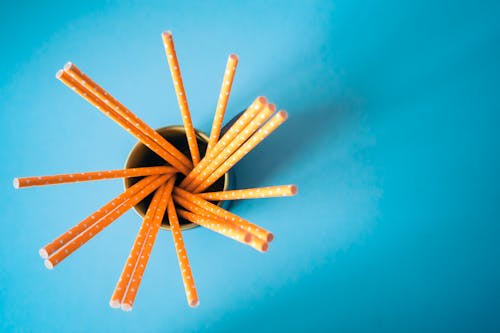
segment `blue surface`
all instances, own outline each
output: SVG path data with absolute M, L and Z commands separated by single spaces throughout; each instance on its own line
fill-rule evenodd
M 2 226 L 0 234 L 0 332 L 164 332 L 172 331 L 285 332 L 315 331 L 358 332 L 500 332 L 499 201 L 499 120 L 500 30 L 498 2 L 414 1 L 354 1 L 279 3 L 206 2 L 201 4 L 123 2 L 30 4 L 2 3 L 0 10 L 0 138 L 4 144 L 0 166 Z M 172 29 L 196 127 L 208 132 L 227 55 L 233 51 L 241 57 L 229 105 L 228 117 L 244 109 L 256 95 L 264 95 L 291 114 L 287 123 L 237 166 L 238 187 L 298 183 L 300 194 L 293 198 L 239 202 L 232 211 L 275 232 L 276 238 L 266 255 L 199 228 L 184 234 L 202 304 L 196 310 L 187 307 L 170 234 L 162 232 L 157 241 L 132 313 L 109 309 L 108 301 L 139 226 L 139 218 L 131 211 L 53 270 L 46 270 L 36 251 L 121 191 L 121 182 L 115 181 L 13 190 L 12 177 L 121 167 L 135 140 L 54 78 L 54 73 L 70 59 L 155 128 L 181 122 L 161 41 L 161 31 Z

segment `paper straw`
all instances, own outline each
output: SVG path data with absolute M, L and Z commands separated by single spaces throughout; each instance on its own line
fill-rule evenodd
M 227 105 L 237 65 L 238 65 L 238 55 L 231 54 L 228 58 L 221 88 L 213 121 L 208 144 L 207 147 L 207 153 L 210 152 L 217 142 L 218 141 Z
M 195 307 L 199 305 L 199 300 L 194 280 L 188 258 L 180 228 L 175 206 L 171 196 L 167 208 L 170 225 L 178 260 L 186 296 L 189 307 Z
M 142 224 L 138 232 L 135 240 L 119 279 L 116 285 L 110 301 L 109 303 L 112 308 L 116 308 L 120 307 L 123 297 L 130 282 L 132 274 L 136 268 L 137 262 L 144 245 L 147 234 L 149 230 L 160 199 L 161 191 L 157 190 L 154 195 L 152 200 L 148 208 Z
M 185 166 L 172 155 L 163 147 L 159 145 L 141 131 L 132 125 L 132 124 L 110 107 L 106 105 L 86 88 L 78 82 L 69 74 L 62 70 L 57 72 L 56 77 L 69 87 L 106 115 L 116 122 L 150 149 L 184 174 L 188 173 L 190 169 Z
M 131 168 L 119 170 L 110 170 L 100 171 L 53 175 L 47 176 L 39 176 L 14 178 L 13 184 L 15 188 L 20 188 L 68 183 L 100 180 L 135 177 L 173 173 L 177 172 L 176 168 L 164 166 L 155 166 L 153 167 Z
M 174 146 L 126 107 L 79 69 L 73 63 L 69 62 L 64 67 L 64 71 L 68 73 L 78 82 L 87 89 L 106 105 L 110 107 L 114 111 L 128 121 L 141 132 L 154 141 L 187 168 L 192 169 L 193 166 L 189 159 Z
M 196 193 L 202 192 L 215 182 L 245 156 L 263 140 L 281 125 L 287 118 L 287 113 L 282 110 L 276 114 L 246 142 L 228 159 L 214 172 L 200 185 L 191 192 Z
M 50 269 L 54 267 L 76 250 L 114 221 L 135 205 L 144 199 L 148 195 L 164 183 L 171 175 L 164 175 L 159 177 L 140 191 L 121 206 L 115 209 L 103 218 L 98 221 L 93 225 L 75 237 L 62 248 L 47 259 L 45 261 L 45 266 Z
M 282 185 L 280 186 L 275 186 L 256 188 L 226 191 L 214 192 L 207 192 L 198 194 L 201 198 L 212 201 L 227 200 L 235 200 L 257 198 L 265 198 L 278 197 L 293 196 L 297 194 L 297 185 Z
M 269 242 L 273 239 L 273 234 L 270 232 L 240 217 L 205 200 L 178 187 L 174 188 L 174 193 L 190 201 L 196 205 L 206 210 L 215 215 L 219 216 L 225 220 L 233 223 L 254 235 L 265 240 Z
M 257 114 L 265 106 L 267 101 L 266 98 L 261 96 L 257 98 L 229 129 L 209 153 L 205 155 L 198 165 L 184 178 L 180 185 L 182 188 L 186 188 L 201 172 L 205 168 L 209 165 L 212 161 L 226 146 L 230 144 L 233 140 Z
M 189 191 L 193 190 L 198 186 L 220 166 L 225 161 L 262 125 L 275 111 L 275 104 L 267 104 L 245 127 L 200 173 L 185 189 Z
M 200 160 L 200 156 L 196 139 L 195 131 L 193 127 L 186 94 L 184 87 L 179 65 L 174 45 L 172 33 L 169 31 L 162 33 L 162 37 L 174 86 L 176 93 L 185 130 L 189 148 L 194 166 L 198 164 Z
M 122 300 L 121 309 L 125 311 L 131 311 L 146 267 L 159 229 L 165 213 L 171 194 L 175 179 L 171 179 L 167 184 L 163 186 L 161 196 L 151 225 L 150 225 L 146 240 L 137 263 L 136 268 L 131 278 L 130 283 Z
M 230 222 L 218 218 L 214 215 L 210 215 L 203 212 L 200 214 L 183 214 L 178 208 L 178 212 L 180 216 L 194 223 L 232 239 L 245 244 L 249 244 L 252 239 L 251 233 Z M 196 206 L 188 200 L 178 196 L 174 195 L 175 202 L 187 209 L 192 211 L 196 211 Z
M 39 250 L 40 256 L 44 259 L 46 259 L 77 236 L 116 208 L 120 206 L 125 202 L 138 193 L 146 186 L 155 180 L 160 176 L 149 176 L 142 179 L 99 209 L 76 225 Z

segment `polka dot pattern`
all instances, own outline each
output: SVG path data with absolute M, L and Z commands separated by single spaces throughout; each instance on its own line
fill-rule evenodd
M 40 176 L 17 178 L 14 183 L 17 184 L 16 188 L 22 188 L 26 187 L 59 184 L 78 182 L 101 180 L 120 178 L 124 178 L 155 175 L 178 172 L 173 167 L 161 166 L 155 166 L 153 167 L 133 168 L 118 170 L 111 170 L 92 172 L 88 172 L 68 174 L 63 174 L 47 176 Z
M 132 186 L 124 192 L 112 200 L 92 214 L 73 227 L 50 243 L 45 246 L 41 249 L 40 253 L 44 253 L 43 258 L 45 259 L 54 253 L 75 237 L 77 235 L 81 233 L 91 226 L 98 220 L 102 218 L 116 207 L 119 206 L 125 202 L 131 197 L 135 195 L 147 185 L 156 179 L 158 176 L 150 176 L 143 179 Z
M 270 117 L 271 117 L 275 110 L 275 106 L 272 104 L 267 104 L 245 127 L 239 134 L 216 156 L 186 188 L 186 190 L 191 191 L 195 189 L 198 186 L 209 176 L 226 160 L 265 122 Z
M 164 32 L 162 35 L 163 42 L 175 89 L 185 130 L 189 148 L 194 166 L 198 164 L 200 160 L 200 156 L 195 134 L 194 127 L 193 127 L 187 99 L 180 71 L 180 67 L 178 61 L 174 45 L 172 33 L 168 32 Z
M 198 176 L 226 146 L 228 146 L 232 141 L 245 127 L 260 111 L 265 105 L 267 101 L 264 97 L 258 97 L 239 118 L 223 136 L 214 147 L 186 177 L 179 185 L 183 188 L 187 188 L 193 180 L 195 180 Z
M 227 160 L 201 184 L 191 192 L 197 193 L 202 192 L 215 182 L 245 156 L 263 140 L 281 125 L 287 118 L 287 113 L 284 111 L 280 111 L 273 116 L 270 120 L 249 139 Z
M 129 312 L 132 308 L 146 267 L 159 229 L 165 213 L 175 180 L 173 177 L 167 184 L 162 187 L 162 191 L 158 205 L 154 215 L 154 217 L 140 255 L 138 261 L 136 268 L 131 278 L 131 280 L 125 295 L 124 295 L 121 308 Z
M 177 169 L 184 174 L 187 174 L 192 168 L 191 162 L 185 158 L 189 165 L 187 166 L 178 160 L 171 152 L 167 151 L 166 147 L 172 145 L 164 139 L 161 145 L 154 141 L 150 136 L 146 135 L 144 131 L 137 128 L 128 120 L 130 116 L 125 117 L 118 113 L 116 108 L 114 109 L 96 96 L 74 77 L 65 71 L 61 70 L 56 75 L 56 77 L 98 109 L 121 126 L 127 131 Z M 76 68 L 73 64 L 71 68 L 75 69 Z M 155 133 L 159 135 L 158 133 L 151 129 Z M 173 150 L 172 152 L 176 154 Z
M 297 189 L 296 185 L 283 185 L 279 186 L 275 186 L 256 188 L 227 191 L 215 192 L 210 192 L 200 193 L 199 196 L 201 198 L 212 201 L 227 200 L 235 200 L 257 198 L 264 198 L 279 197 L 292 196 L 297 193 Z
M 226 221 L 233 223 L 255 236 L 267 241 L 271 241 L 273 237 L 272 233 L 238 216 L 203 199 L 198 196 L 183 190 L 177 186 L 174 190 L 175 194 L 189 201 L 195 205 L 208 211 L 214 215 L 218 216 Z
M 74 235 L 74 237 L 55 253 L 46 260 L 51 263 L 52 267 L 54 267 L 77 249 L 80 247 L 127 211 L 164 183 L 171 175 L 164 175 L 159 177 L 151 176 L 156 178 L 154 180 L 143 188 L 141 190 L 120 206 L 118 206 L 111 211 L 105 216 L 97 221 L 82 232 L 78 234 L 75 234 L 68 232 L 67 235 Z
M 136 268 L 139 258 L 143 248 L 155 214 L 160 199 L 161 191 L 157 190 L 155 193 L 147 211 L 131 250 L 115 288 L 110 301 L 110 306 L 116 308 L 122 304 L 122 300 L 131 281 L 133 273 Z
M 238 62 L 238 57 L 232 53 L 228 58 L 221 88 L 213 121 L 208 144 L 207 147 L 207 153 L 209 153 L 218 141 L 229 97 L 236 69 Z
M 189 212 L 180 210 L 177 211 L 180 216 L 194 223 L 202 226 L 208 229 L 221 234 L 236 241 L 246 244 L 250 242 L 252 238 L 251 234 L 247 231 L 232 223 L 219 218 L 214 214 L 208 214 L 204 212 L 200 212 L 201 209 L 190 201 L 180 196 L 174 195 L 175 202 L 192 212 L 196 212 L 196 215 Z
M 175 206 L 171 197 L 170 199 L 167 208 L 170 225 L 178 260 L 187 300 L 189 306 L 194 307 L 198 306 L 199 300 L 194 280 L 188 258 L 183 239 L 180 228 Z

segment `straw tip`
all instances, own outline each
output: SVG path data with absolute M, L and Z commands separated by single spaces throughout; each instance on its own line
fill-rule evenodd
M 117 300 L 110 300 L 109 304 L 111 308 L 120 308 L 120 302 Z
M 41 258 L 43 259 L 47 259 L 48 257 L 48 252 L 45 250 L 47 249 L 41 248 L 38 252 Z
M 71 62 L 67 62 L 64 66 L 63 68 L 65 71 L 70 69 L 75 65 Z
M 266 238 L 267 242 L 272 242 L 274 239 L 274 235 L 272 233 L 268 233 Z
M 280 111 L 279 111 L 277 115 L 282 119 L 285 120 L 288 118 L 288 113 L 286 111 L 282 110 Z
M 162 32 L 162 37 L 167 38 L 171 38 L 172 36 L 172 32 L 169 30 L 167 31 Z
M 260 250 L 262 252 L 266 252 L 268 250 L 269 246 L 267 242 L 265 242 L 261 245 Z
M 45 267 L 50 270 L 53 269 L 54 265 L 52 264 L 50 260 L 46 259 L 44 262 Z
M 198 299 L 194 299 L 196 300 L 192 300 L 189 302 L 189 306 L 193 308 L 198 307 L 200 303 Z
M 298 192 L 298 187 L 295 185 L 290 185 L 290 191 L 291 195 L 296 195 Z
M 20 183 L 18 178 L 14 178 L 13 181 L 13 187 L 17 189 L 19 188 L 20 184 Z
M 121 305 L 121 309 L 124 311 L 128 311 L 127 312 L 132 310 L 132 306 L 129 304 L 125 303 Z
M 57 70 L 55 77 L 58 79 L 60 79 L 64 72 L 62 69 L 58 71 Z
M 276 110 L 276 105 L 272 103 L 271 103 L 267 105 L 267 108 L 273 112 Z
M 262 96 L 258 96 L 256 100 L 257 106 L 262 105 L 264 105 L 268 102 L 267 101 L 266 97 Z
M 230 54 L 228 58 L 231 60 L 236 61 L 240 60 L 239 59 L 238 55 L 234 54 Z

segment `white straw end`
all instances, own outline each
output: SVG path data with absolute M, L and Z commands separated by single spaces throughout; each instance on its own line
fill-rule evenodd
M 44 261 L 44 264 L 46 268 L 51 270 L 51 268 L 52 270 L 54 266 L 53 265 L 50 261 L 50 259 L 49 261 L 48 259 Z
M 62 69 L 58 71 L 55 76 L 57 79 L 60 79 L 64 72 Z
M 19 180 L 18 178 L 14 178 L 13 181 L 13 187 L 17 189 L 19 189 L 20 183 L 19 184 Z
M 43 248 L 41 248 L 38 253 L 39 253 L 40 257 L 43 259 L 47 259 L 48 257 L 48 252 Z
M 132 306 L 128 304 L 125 303 L 121 305 L 121 309 L 124 311 L 128 311 L 127 312 L 132 310 Z
M 120 308 L 120 302 L 117 300 L 110 300 L 109 304 L 111 308 Z
M 64 66 L 63 68 L 65 72 L 66 71 L 72 68 L 74 65 L 72 62 L 67 62 Z

